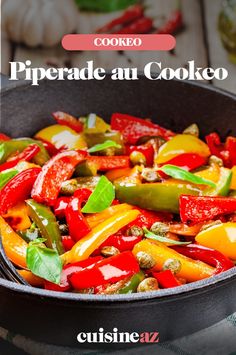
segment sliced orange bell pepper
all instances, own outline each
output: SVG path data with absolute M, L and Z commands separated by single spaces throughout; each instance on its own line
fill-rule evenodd
M 181 223 L 175 223 L 169 225 L 169 230 L 170 232 L 178 235 L 187 236 L 195 236 L 199 233 L 203 223 L 199 223 L 192 226 L 188 226 L 187 224 Z
M 25 268 L 26 268 L 26 255 L 28 244 L 12 229 L 4 219 L 0 216 L 0 234 L 2 239 L 2 243 L 6 254 L 9 259 L 15 264 L 20 267 Z
M 204 158 L 206 158 L 210 156 L 210 152 L 209 148 L 206 143 L 203 142 L 203 141 L 193 135 L 181 134 L 170 139 L 170 140 L 160 147 L 156 160 L 157 165 L 158 164 L 162 164 L 181 154 L 188 153 L 194 153 L 199 155 Z
M 234 166 L 231 170 L 233 174 L 232 177 L 230 189 L 235 190 L 236 190 L 236 166 Z
M 44 283 L 44 280 L 41 278 L 35 275 L 30 271 L 22 269 L 23 270 L 18 270 L 18 272 L 22 278 L 32 286 L 37 287 L 43 287 Z
M 140 213 L 139 211 L 134 209 L 126 212 L 120 212 L 115 214 L 109 218 L 92 229 L 85 237 L 81 239 L 73 246 L 71 250 L 61 256 L 62 260 L 65 264 L 81 261 L 87 259 L 93 252 L 95 250 L 110 236 L 116 233 L 122 228 L 137 218 Z
M 113 169 L 109 171 L 105 174 L 108 179 L 113 182 L 115 180 L 124 177 L 130 176 L 132 172 L 133 169 L 131 168 L 120 168 L 116 169 Z
M 92 228 L 93 228 L 110 217 L 117 213 L 125 212 L 135 208 L 133 206 L 125 203 L 122 204 L 120 204 L 112 206 L 99 213 L 96 213 L 88 216 L 86 219 L 91 229 Z
M 196 242 L 202 245 L 216 250 L 220 252 L 231 259 L 236 260 L 236 223 L 232 222 L 222 223 L 223 224 L 214 225 L 199 233 L 195 238 Z
M 135 256 L 139 251 L 145 252 L 153 257 L 156 262 L 154 269 L 158 271 L 161 271 L 166 260 L 171 259 L 175 259 L 181 261 L 181 268 L 176 277 L 184 278 L 189 282 L 193 282 L 212 276 L 214 272 L 214 268 L 202 262 L 194 260 L 184 256 L 163 244 L 156 241 L 147 240 L 143 240 L 135 245 L 133 252 Z
M 31 226 L 31 222 L 28 216 L 28 210 L 26 205 L 25 202 L 21 202 L 16 205 L 8 210 L 6 214 L 3 216 L 6 221 L 11 225 L 14 230 L 23 230 L 28 228 Z

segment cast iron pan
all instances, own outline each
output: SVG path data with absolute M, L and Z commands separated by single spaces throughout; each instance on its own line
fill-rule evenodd
M 0 326 L 43 342 L 65 345 L 80 346 L 76 339 L 78 332 L 96 332 L 101 327 L 110 332 L 115 326 L 121 332 L 127 331 L 132 332 L 159 331 L 161 342 L 186 335 L 209 326 L 219 321 L 236 310 L 235 296 L 236 292 L 236 267 L 215 277 L 176 288 L 145 294 L 102 296 L 84 295 L 72 293 L 56 293 L 20 285 L 0 279 Z M 36 131 L 53 122 L 49 113 L 59 110 L 66 111 L 76 115 L 84 115 L 90 112 L 95 112 L 108 120 L 113 112 L 121 112 L 150 118 L 164 126 L 180 132 L 187 126 L 194 122 L 198 123 L 203 135 L 216 130 L 224 137 L 229 134 L 236 134 L 236 97 L 220 90 L 192 83 L 173 81 L 150 81 L 141 76 L 139 81 L 131 82 L 123 81 L 113 82 L 109 76 L 103 81 L 73 81 L 41 82 L 39 87 L 33 87 L 27 84 L 2 91 L 1 124 L 1 131 L 14 137 L 33 135 Z M 83 345 L 91 348 L 91 344 Z

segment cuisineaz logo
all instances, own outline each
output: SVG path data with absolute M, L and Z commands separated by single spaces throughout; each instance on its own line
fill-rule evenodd
M 100 328 L 99 327 L 98 332 L 92 332 L 84 333 L 86 332 L 81 332 L 77 335 L 77 339 L 79 343 L 158 343 L 159 341 L 159 332 L 145 332 L 139 333 L 135 332 L 129 333 L 131 332 L 120 332 L 119 333 L 118 328 L 113 328 L 113 332 L 104 332 L 104 328 Z

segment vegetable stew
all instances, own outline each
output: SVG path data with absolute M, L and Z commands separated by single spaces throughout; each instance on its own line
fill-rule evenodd
M 0 233 L 5 253 L 22 277 L 33 286 L 55 291 L 97 294 L 121 294 L 152 291 L 179 286 L 213 276 L 234 267 L 236 259 L 236 137 L 228 136 L 224 143 L 215 131 L 203 139 L 199 138 L 199 127 L 194 123 L 182 132 L 173 132 L 150 121 L 125 114 L 114 113 L 109 124 L 95 114 L 78 118 L 63 112 L 53 112 L 55 124 L 42 129 L 32 138 L 12 138 L 0 133 Z

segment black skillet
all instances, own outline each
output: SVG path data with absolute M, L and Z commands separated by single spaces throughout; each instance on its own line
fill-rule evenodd
M 43 342 L 65 345 L 80 346 L 76 340 L 78 332 L 96 332 L 101 327 L 110 332 L 115 326 L 121 332 L 127 331 L 131 332 L 158 331 L 160 335 L 160 341 L 170 340 L 191 333 L 209 326 L 219 321 L 236 310 L 235 296 L 236 292 L 236 267 L 215 277 L 176 288 L 156 292 L 130 295 L 98 296 L 69 293 L 56 293 L 17 284 L 0 278 L 0 326 Z M 3 91 L 1 96 L 1 131 L 14 137 L 23 136 L 30 136 L 43 127 L 53 123 L 49 113 L 58 110 L 67 111 L 76 115 L 84 115 L 91 112 L 95 112 L 108 120 L 113 112 L 121 112 L 143 117 L 150 117 L 161 125 L 180 132 L 191 123 L 196 122 L 201 127 L 202 136 L 216 130 L 224 137 L 229 134 L 236 134 L 236 97 L 220 90 L 192 83 L 173 81 L 150 81 L 141 76 L 139 81 L 111 81 L 109 75 L 104 81 L 72 82 L 74 81 L 41 82 L 39 88 L 26 84 Z M 91 344 L 84 345 L 91 348 Z

